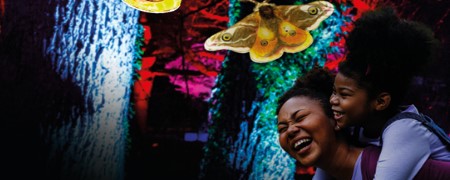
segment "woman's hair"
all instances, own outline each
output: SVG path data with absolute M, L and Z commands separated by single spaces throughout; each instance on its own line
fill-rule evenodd
M 283 104 L 291 98 L 296 97 L 302 96 L 312 98 L 310 99 L 318 100 L 322 106 L 325 112 L 328 117 L 333 117 L 333 115 L 329 101 L 330 95 L 331 97 L 334 80 L 334 76 L 326 69 L 316 67 L 311 70 L 305 75 L 297 79 L 293 87 L 289 89 L 279 98 L 276 112 L 277 116 Z
M 391 96 L 391 108 L 398 106 L 401 102 L 408 89 L 411 79 L 420 72 L 421 68 L 425 66 L 433 57 L 436 49 L 437 41 L 433 36 L 432 31 L 425 26 L 416 22 L 406 20 L 398 18 L 393 9 L 385 7 L 377 10 L 365 13 L 362 17 L 355 22 L 355 26 L 346 40 L 347 51 L 346 60 L 339 64 L 339 72 L 348 77 L 357 81 L 359 86 L 367 90 L 369 98 L 375 98 L 380 92 L 388 92 Z

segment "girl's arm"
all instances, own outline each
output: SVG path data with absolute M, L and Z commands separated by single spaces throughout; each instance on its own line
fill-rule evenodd
M 428 158 L 431 152 L 430 147 L 430 142 L 429 137 L 433 135 L 426 127 L 422 126 L 419 121 L 410 119 L 400 119 L 389 125 L 383 132 L 383 139 L 382 150 L 376 168 L 375 179 L 383 180 L 387 179 L 394 180 L 401 180 L 412 179 L 417 173 Z

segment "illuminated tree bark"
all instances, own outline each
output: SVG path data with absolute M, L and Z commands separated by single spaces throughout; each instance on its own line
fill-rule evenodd
M 1 20 L 0 49 L 1 76 L 2 88 L 0 94 L 2 107 L 7 107 L 2 113 L 6 118 L 1 124 L 5 126 L 6 143 L 12 143 L 7 149 L 7 161 L 11 174 L 18 176 L 44 177 L 58 179 L 124 179 L 124 162 L 128 125 L 127 118 L 134 51 L 137 31 L 137 21 L 138 11 L 128 7 L 119 0 L 110 1 L 98 0 L 77 1 L 75 0 L 38 2 L 21 0 L 17 1 L 5 1 L 4 15 Z

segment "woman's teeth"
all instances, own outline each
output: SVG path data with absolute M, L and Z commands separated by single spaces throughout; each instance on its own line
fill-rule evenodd
M 297 142 L 294 144 L 294 148 L 295 150 L 299 150 L 305 147 L 311 143 L 312 141 L 312 139 L 308 138 L 304 139 L 302 139 Z

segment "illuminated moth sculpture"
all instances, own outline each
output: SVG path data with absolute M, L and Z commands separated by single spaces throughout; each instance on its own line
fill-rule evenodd
M 166 13 L 171 12 L 177 10 L 180 6 L 182 0 L 121 0 L 127 5 L 144 12 L 151 13 Z
M 284 52 L 295 53 L 304 50 L 312 44 L 313 39 L 309 31 L 316 29 L 322 21 L 329 17 L 335 9 L 331 3 L 324 1 L 318 1 L 300 5 L 277 5 L 267 2 L 270 0 L 265 0 L 262 2 L 257 2 L 253 0 L 240 0 L 251 2 L 255 4 L 254 12 L 227 29 L 219 32 L 208 38 L 204 44 L 205 49 L 209 51 L 224 50 L 230 50 L 239 53 L 245 53 L 249 52 L 251 60 L 258 63 L 264 63 L 273 61 L 281 57 Z

